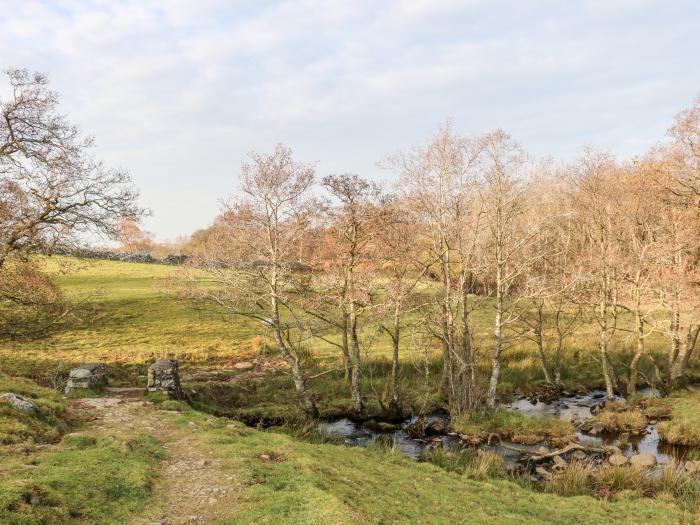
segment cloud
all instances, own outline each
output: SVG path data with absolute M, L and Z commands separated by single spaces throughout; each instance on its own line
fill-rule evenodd
M 241 160 L 250 149 L 269 149 L 279 140 L 291 145 L 302 159 L 319 161 L 320 173 L 354 171 L 376 177 L 387 176 L 373 166 L 386 153 L 411 146 L 433 131 L 436 123 L 452 116 L 458 129 L 474 133 L 504 126 L 536 155 L 573 156 L 584 143 L 594 143 L 628 156 L 642 151 L 661 136 L 672 115 L 691 101 L 700 88 L 696 51 L 700 46 L 700 5 L 689 0 L 670 3 L 658 0 L 588 1 L 574 3 L 538 0 L 532 2 L 471 0 L 311 1 L 149 0 L 69 0 L 25 1 L 0 13 L 0 54 L 8 65 L 46 71 L 62 97 L 62 110 L 98 139 L 99 155 L 111 164 L 129 168 L 142 191 L 143 201 L 156 212 L 148 225 L 159 237 L 172 237 L 207 224 L 216 212 L 218 199 L 233 190 Z

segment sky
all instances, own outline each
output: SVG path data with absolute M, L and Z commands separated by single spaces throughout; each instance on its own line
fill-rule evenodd
M 421 144 L 449 117 L 458 131 L 470 135 L 503 127 L 535 158 L 573 159 L 588 144 L 626 158 L 639 154 L 664 137 L 674 115 L 700 95 L 700 3 L 696 0 L 510 0 L 273 1 L 197 0 L 0 0 L 0 66 L 44 71 L 61 96 L 60 111 L 97 140 L 96 155 L 108 165 L 128 169 L 141 193 L 141 203 L 153 211 L 144 226 L 164 241 L 209 225 L 223 198 L 235 194 L 240 165 L 250 151 L 270 152 L 279 141 L 292 148 L 297 159 L 316 163 L 319 177 L 334 173 L 357 173 L 379 181 L 394 177 L 376 165 L 386 155 Z M 7 82 L 0 80 L 0 96 L 6 93 Z

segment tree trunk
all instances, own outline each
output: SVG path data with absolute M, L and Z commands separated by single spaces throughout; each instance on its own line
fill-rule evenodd
M 486 403 L 489 408 L 495 408 L 497 400 L 497 388 L 499 380 L 501 363 L 500 358 L 502 347 L 502 326 L 503 304 L 502 275 L 502 270 L 500 264 L 497 266 L 496 279 L 496 311 L 494 329 L 494 343 L 491 353 L 491 364 L 492 368 L 487 395 Z
M 672 305 L 670 331 L 671 333 L 671 337 L 668 360 L 668 383 L 672 388 L 676 379 L 674 375 L 679 373 L 677 362 L 679 358 L 681 347 L 680 324 L 680 302 L 677 293 Z
M 553 383 L 546 361 L 546 357 L 544 349 L 544 344 L 542 332 L 543 328 L 543 316 L 542 307 L 539 305 L 537 312 L 537 316 L 535 332 L 535 336 L 537 348 L 539 354 L 541 367 L 546 384 L 553 384 Z
M 401 306 L 398 300 L 394 312 L 392 342 L 393 348 L 391 377 L 391 389 L 392 403 L 396 409 L 399 405 L 399 352 L 400 330 L 400 310 Z
M 671 388 L 677 388 L 683 382 L 688 363 L 696 345 L 699 333 L 700 333 L 700 325 L 697 325 L 689 327 L 686 339 L 677 358 L 672 364 L 670 372 L 670 384 Z
M 299 364 L 299 360 L 293 357 L 292 357 L 290 361 L 295 389 L 300 397 L 304 411 L 309 419 L 317 419 L 319 415 L 316 405 L 311 397 L 306 384 L 306 381 L 301 371 Z
M 348 331 L 348 314 L 345 312 L 343 312 L 342 319 L 342 350 L 343 354 L 344 374 L 345 379 L 348 383 L 348 386 L 351 386 L 351 361 L 349 348 Z
M 350 326 L 351 350 L 350 354 L 352 367 L 351 376 L 351 389 L 354 409 L 358 414 L 362 413 L 364 409 L 361 394 L 361 360 L 359 344 L 357 333 L 357 319 L 354 305 L 351 305 L 350 318 Z
M 644 321 L 638 308 L 636 314 L 637 340 L 637 350 L 630 364 L 629 375 L 627 389 L 627 396 L 630 397 L 636 394 L 636 388 L 637 384 L 639 363 L 645 351 L 644 336 Z
M 289 364 L 292 370 L 292 375 L 294 386 L 300 398 L 303 410 L 310 419 L 316 419 L 318 416 L 318 411 L 307 387 L 305 378 L 301 370 L 299 354 L 288 348 L 282 336 L 281 328 L 280 313 L 277 290 L 277 276 L 274 264 L 270 280 L 271 310 L 274 335 L 276 343 L 281 354 Z M 273 263 L 276 263 L 276 257 L 273 256 Z

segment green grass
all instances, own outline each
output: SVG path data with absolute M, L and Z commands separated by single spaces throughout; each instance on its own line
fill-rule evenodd
M 61 397 L 57 392 L 51 389 L 41 387 L 29 380 L 21 378 L 12 378 L 0 372 L 0 393 L 11 392 L 27 397 L 34 401 L 39 406 L 39 415 L 25 414 L 0 401 L 0 445 L 15 445 L 29 441 L 33 443 L 48 443 L 58 441 L 60 437 L 69 427 L 74 417 Z
M 227 468 L 242 479 L 241 494 L 225 523 L 424 523 L 602 523 L 678 523 L 689 519 L 683 509 L 668 499 L 627 499 L 619 495 L 604 501 L 589 495 L 569 498 L 538 492 L 493 474 L 501 471 L 494 458 L 461 458 L 449 452 L 420 463 L 409 460 L 385 445 L 366 450 L 331 444 L 311 430 L 290 432 L 255 431 L 240 424 L 209 417 L 215 428 L 198 425 L 197 441 L 224 460 Z M 112 384 L 144 385 L 146 368 L 152 360 L 168 356 L 179 359 L 190 404 L 160 399 L 161 415 L 181 425 L 183 432 L 194 433 L 189 423 L 206 417 L 188 407 L 255 420 L 290 422 L 300 416 L 287 370 L 264 353 L 259 324 L 196 310 L 163 294 L 163 285 L 175 269 L 167 266 L 100 261 L 53 259 L 45 263 L 67 294 L 83 305 L 63 329 L 38 340 L 6 341 L 0 344 L 0 370 L 30 377 L 48 386 L 73 365 L 85 361 L 105 361 Z M 0 411 L 0 434 L 10 443 L 0 465 L 0 523 L 124 523 L 146 505 L 161 453 L 153 439 L 137 433 L 112 435 L 92 426 L 90 431 L 66 435 L 61 443 L 39 450 L 30 442 L 57 442 L 72 424 L 71 415 L 61 395 L 28 382 L 0 375 L 0 391 L 11 390 L 36 399 L 42 416 L 32 419 Z M 454 421 L 460 432 L 482 437 L 492 432 L 523 442 L 568 440 L 573 432 L 567 423 L 532 418 L 500 409 L 492 414 L 477 414 Z M 440 351 L 437 345 L 428 353 L 427 371 L 423 365 L 424 354 L 410 349 L 408 337 L 402 346 L 401 384 L 407 411 L 420 412 L 439 406 Z M 315 377 L 310 386 L 324 416 L 345 414 L 351 405 L 342 371 L 337 349 L 317 341 L 309 347 L 308 368 Z M 366 362 L 363 386 L 370 412 L 379 411 L 388 399 L 389 341 L 370 326 L 362 334 Z M 591 327 L 585 327 L 576 339 L 588 342 L 566 349 L 564 379 L 570 389 L 583 389 L 600 385 Z M 528 391 L 541 384 L 541 373 L 534 348 L 522 343 L 504 352 L 503 389 Z M 473 315 L 475 346 L 488 349 L 493 312 L 488 303 Z M 233 364 L 258 358 L 273 366 L 252 376 L 233 368 Z M 613 356 L 620 371 L 631 343 L 621 338 Z M 484 352 L 479 363 L 480 375 L 489 369 Z M 64 274 L 58 270 L 67 262 L 75 270 Z M 650 348 L 663 343 L 649 339 Z M 261 461 L 263 453 L 274 460 Z
M 253 430 L 238 423 L 221 424 L 202 433 L 203 442 L 225 460 L 226 467 L 240 476 L 244 488 L 230 517 L 220 518 L 219 524 L 247 523 L 332 524 L 426 523 L 525 524 L 598 524 L 614 519 L 616 523 L 679 523 L 688 516 L 671 502 L 646 499 L 603 501 L 589 497 L 566 498 L 533 491 L 507 480 L 484 477 L 477 480 L 458 472 L 451 472 L 430 463 L 416 462 L 389 451 L 371 450 L 299 441 L 286 434 Z M 174 417 L 184 429 L 189 421 L 204 418 L 195 413 Z M 262 454 L 274 457 L 275 461 L 261 461 Z
M 693 446 L 700 446 L 700 392 L 695 392 L 686 391 L 682 392 L 678 392 L 668 398 L 671 408 L 671 420 L 662 422 L 657 425 L 657 429 L 662 440 L 671 444 Z
M 491 411 L 481 411 L 453 418 L 451 425 L 453 429 L 471 442 L 478 443 L 486 441 L 491 434 L 496 434 L 502 439 L 507 439 L 516 443 L 531 444 L 547 441 L 554 446 L 565 444 L 575 440 L 574 428 L 569 422 L 551 418 L 539 418 L 525 415 L 500 407 Z
M 109 436 L 97 437 L 83 434 L 74 436 L 67 436 L 61 444 L 46 453 L 40 453 L 30 458 L 20 457 L 7 458 L 0 468 L 0 523 L 9 525 L 118 524 L 124 524 L 130 516 L 144 507 L 149 497 L 149 490 L 155 471 L 155 467 L 161 456 L 161 449 L 154 440 L 142 434 L 133 434 L 119 437 Z
M 259 324 L 239 317 L 224 316 L 221 312 L 196 310 L 188 303 L 175 300 L 165 293 L 167 282 L 178 269 L 172 266 L 52 257 L 43 263 L 68 296 L 82 305 L 62 329 L 39 339 L 0 342 L 0 371 L 32 378 L 47 386 L 57 376 L 66 375 L 71 366 L 88 361 L 107 363 L 109 380 L 115 385 L 145 386 L 147 365 L 154 360 L 168 356 L 179 359 L 186 388 L 199 408 L 246 418 L 276 419 L 297 414 L 296 399 L 286 369 L 273 354 L 266 351 Z M 401 387 L 406 411 L 419 412 L 441 406 L 438 391 L 441 352 L 437 342 L 429 349 L 427 378 L 423 352 L 412 348 L 408 332 L 401 349 Z M 322 413 L 327 416 L 346 413 L 352 405 L 343 373 L 328 371 L 341 368 L 338 348 L 320 341 L 310 341 L 308 371 L 315 377 L 309 384 Z M 362 334 L 364 361 L 363 389 L 370 412 L 377 412 L 389 403 L 389 389 L 386 379 L 391 351 L 389 338 L 378 332 L 376 324 L 366 321 Z M 564 351 L 563 379 L 570 390 L 584 390 L 601 385 L 601 376 L 596 359 L 595 328 L 592 324 L 582 328 Z M 521 340 L 504 351 L 500 391 L 505 394 L 516 391 L 528 393 L 544 384 L 537 356 L 533 346 Z M 489 369 L 487 351 L 491 344 L 493 312 L 491 303 L 487 300 L 471 315 L 475 348 L 479 349 L 478 377 L 487 377 Z M 232 367 L 240 361 L 252 361 L 257 358 L 280 369 L 264 376 L 238 382 L 235 377 L 246 374 Z M 624 371 L 634 342 L 621 331 L 613 346 L 613 361 L 621 375 Z M 651 352 L 665 351 L 667 341 L 656 334 L 648 339 L 647 345 Z M 201 379 L 199 372 L 208 370 L 223 374 L 223 380 Z

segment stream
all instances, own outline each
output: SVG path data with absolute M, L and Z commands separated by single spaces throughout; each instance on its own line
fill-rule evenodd
M 457 446 L 465 446 L 457 434 L 449 433 L 423 437 L 413 437 L 409 429 L 418 419 L 414 416 L 389 429 L 383 430 L 370 423 L 358 423 L 346 418 L 319 423 L 319 430 L 330 436 L 342 439 L 346 445 L 365 447 L 382 436 L 390 437 L 394 446 L 407 456 L 418 460 L 425 448 L 439 444 L 444 447 Z M 581 420 L 592 417 L 591 407 L 604 401 L 606 393 L 602 390 L 592 390 L 585 394 L 560 397 L 550 402 L 532 401 L 525 399 L 518 399 L 506 405 L 508 409 L 533 417 L 547 418 L 551 417 L 566 421 Z M 651 422 L 642 435 L 628 435 L 626 447 L 620 446 L 620 436 L 615 433 L 603 433 L 594 437 L 576 429 L 576 434 L 582 444 L 596 447 L 611 445 L 618 446 L 627 457 L 639 453 L 646 452 L 654 454 L 659 464 L 667 463 L 671 458 L 684 459 L 688 451 L 687 447 L 677 447 L 661 443 L 655 422 Z M 533 451 L 543 444 L 532 445 L 514 444 L 504 440 L 505 447 L 498 445 L 490 446 L 482 444 L 478 447 L 493 450 L 502 456 L 510 464 L 517 463 L 521 457 L 521 453 L 508 447 L 515 447 L 523 451 Z M 426 427 L 432 425 L 447 427 L 449 423 L 449 416 L 444 413 L 433 413 L 424 417 Z M 639 391 L 644 396 L 659 397 L 658 390 L 647 388 Z

